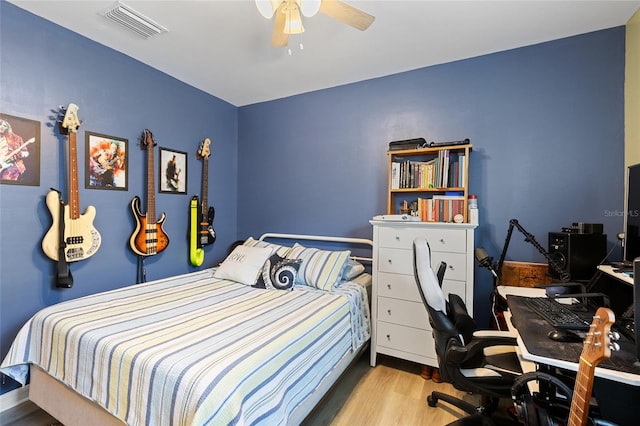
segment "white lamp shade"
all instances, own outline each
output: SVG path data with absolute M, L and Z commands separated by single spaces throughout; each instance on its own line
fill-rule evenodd
M 284 0 L 255 0 L 256 5 L 258 10 L 263 17 L 270 19 L 280 4 Z
M 306 17 L 311 17 L 315 15 L 319 11 L 321 3 L 321 0 L 300 0 L 300 6 L 302 14 Z
M 285 10 L 286 18 L 285 24 L 283 32 L 286 34 L 299 34 L 304 32 L 300 12 L 296 4 L 293 2 L 288 4 L 288 6 Z

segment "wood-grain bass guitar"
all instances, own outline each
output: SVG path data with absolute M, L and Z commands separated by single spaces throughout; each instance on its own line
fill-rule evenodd
M 59 191 L 51 190 L 46 197 L 46 204 L 52 216 L 53 224 L 43 238 L 42 247 L 45 254 L 51 259 L 57 261 L 73 262 L 86 259 L 96 253 L 101 244 L 101 235 L 92 224 L 97 212 L 93 206 L 88 206 L 84 214 L 80 214 L 80 207 L 78 184 L 78 173 L 76 135 L 80 124 L 77 114 L 78 106 L 72 103 L 65 109 L 61 108 L 65 115 L 60 124 L 61 133 L 68 134 L 68 182 L 69 192 L 67 205 L 62 205 Z M 61 255 L 65 259 L 60 259 Z
M 153 135 L 149 130 L 145 129 L 141 144 L 141 149 L 146 149 L 148 154 L 147 175 L 147 207 L 146 214 L 142 214 L 140 208 L 140 198 L 136 195 L 131 202 L 131 207 L 136 223 L 136 228 L 130 238 L 130 247 L 138 256 L 149 256 L 157 254 L 165 250 L 169 243 L 169 239 L 163 228 L 163 225 L 167 215 L 163 212 L 156 222 L 155 200 L 154 159 L 154 146 Z
M 213 222 L 215 213 L 214 207 L 208 205 L 208 160 L 210 156 L 210 146 L 211 142 L 209 138 L 205 138 L 202 142 L 196 154 L 196 159 L 203 159 L 202 201 L 198 207 L 198 197 L 193 195 L 190 206 L 190 260 L 193 266 L 201 266 L 204 260 L 204 251 L 203 247 L 214 243 L 216 238 Z

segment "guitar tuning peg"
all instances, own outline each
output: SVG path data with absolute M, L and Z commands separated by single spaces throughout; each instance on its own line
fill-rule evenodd
M 614 341 L 616 341 L 620 339 L 620 334 L 616 331 L 610 331 L 609 334 L 610 339 Z
M 612 351 L 619 351 L 620 349 L 620 347 L 618 343 L 616 342 L 611 342 L 610 346 L 609 346 Z
M 64 105 L 60 105 L 59 108 L 61 111 L 66 111 L 66 107 Z

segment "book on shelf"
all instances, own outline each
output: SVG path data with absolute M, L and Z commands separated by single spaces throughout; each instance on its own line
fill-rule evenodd
M 463 187 L 466 179 L 466 158 L 464 154 L 454 152 L 445 149 L 438 151 L 436 156 L 430 159 L 422 161 L 405 159 L 406 158 L 396 157 L 391 164 L 391 189 L 397 189 L 445 188 L 458 188 Z
M 466 157 L 465 155 L 461 153 L 462 154 L 458 154 L 458 162 L 458 182 L 457 187 L 461 187 L 464 185 L 466 176 Z
M 428 222 L 454 222 L 455 215 L 460 214 L 464 214 L 464 195 L 434 195 L 429 198 L 419 197 L 412 205 L 413 209 L 422 220 Z
M 399 189 L 400 187 L 400 163 L 394 162 L 392 162 L 391 167 L 391 189 Z

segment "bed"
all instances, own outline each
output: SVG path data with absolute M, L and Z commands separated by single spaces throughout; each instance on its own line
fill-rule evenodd
M 370 339 L 369 292 L 371 277 L 362 264 L 370 260 L 372 242 L 367 239 L 279 234 L 265 234 L 256 240 L 250 238 L 240 245 L 217 267 L 97 294 L 53 305 L 38 312 L 23 326 L 0 367 L 1 371 L 23 384 L 29 381 L 29 398 L 66 426 L 94 424 L 123 425 L 300 424 L 366 348 Z M 328 250 L 322 244 L 338 244 L 367 250 L 368 256 L 354 256 L 350 249 Z M 246 270 L 259 266 L 257 276 Z M 260 264 L 258 252 L 267 259 Z

